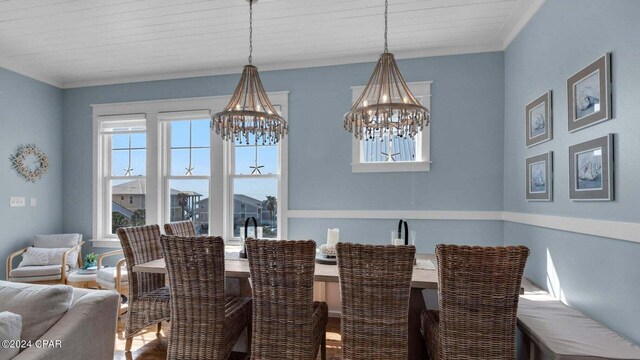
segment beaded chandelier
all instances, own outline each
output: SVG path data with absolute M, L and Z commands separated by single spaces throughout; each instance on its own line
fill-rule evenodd
M 251 133 L 256 144 L 260 142 L 264 145 L 278 143 L 288 132 L 287 122 L 280 116 L 270 101 L 260 79 L 257 67 L 252 65 L 252 8 L 254 0 L 248 0 L 250 12 L 249 23 L 249 64 L 244 66 L 241 78 L 228 104 L 223 111 L 212 115 L 211 128 L 225 140 L 239 141 L 249 144 L 249 137 Z
M 393 54 L 388 51 L 387 41 L 388 25 L 388 0 L 385 0 L 385 48 L 379 59 L 374 71 L 364 90 L 352 107 L 344 116 L 344 127 L 358 139 L 362 140 L 383 139 L 384 134 L 394 137 L 408 137 L 412 138 L 425 127 L 429 125 L 429 110 L 416 99 L 405 82 L 397 66 Z

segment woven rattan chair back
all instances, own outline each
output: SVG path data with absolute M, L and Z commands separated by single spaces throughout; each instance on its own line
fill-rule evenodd
M 117 234 L 120 240 L 125 257 L 129 280 L 129 288 L 131 300 L 135 300 L 142 295 L 165 286 L 165 274 L 160 274 L 133 272 L 133 266 L 162 258 L 162 251 L 160 241 L 161 233 L 158 225 L 143 226 L 122 228 L 117 230 Z
M 439 359 L 455 360 L 460 359 L 515 359 L 515 335 L 517 316 L 517 309 L 522 276 L 529 250 L 523 246 L 495 247 L 478 247 L 447 245 L 436 246 L 438 268 L 439 298 Z
M 315 242 L 310 240 L 305 241 L 265 240 L 248 239 L 246 243 L 252 283 L 253 305 L 253 323 L 251 359 L 314 359 L 318 345 L 314 342 L 313 325 L 313 288 L 315 264 Z
M 225 284 L 224 243 L 222 237 L 180 237 L 163 235 L 161 241 L 169 279 L 171 299 L 171 329 L 167 355 L 167 359 L 226 359 L 234 344 L 225 344 L 224 324 L 225 318 Z
M 192 237 L 197 236 L 194 223 L 190 220 L 186 220 L 184 221 L 172 222 L 164 225 L 165 233 L 166 235 L 170 235 L 184 237 Z
M 346 360 L 355 359 L 408 359 L 408 320 L 410 291 L 415 252 L 415 246 L 387 246 L 338 243 L 336 247 L 338 263 L 342 308 L 341 332 L 342 340 L 342 358 Z

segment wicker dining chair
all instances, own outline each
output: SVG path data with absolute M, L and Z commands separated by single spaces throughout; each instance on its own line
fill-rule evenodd
M 197 235 L 195 228 L 195 224 L 190 220 L 186 220 L 184 221 L 180 221 L 168 223 L 164 225 L 164 228 L 166 235 L 171 235 L 185 237 L 192 237 Z
M 436 246 L 438 273 L 439 311 L 426 311 L 421 314 L 422 330 L 430 356 L 432 360 L 516 359 L 515 336 L 518 303 L 522 276 L 529 250 L 523 246 L 494 247 L 462 246 L 440 244 Z
M 169 290 L 165 283 L 165 274 L 133 272 L 133 266 L 162 258 L 162 251 L 160 241 L 160 229 L 158 225 L 144 226 L 121 228 L 116 231 L 120 241 L 125 255 L 129 284 L 128 314 L 126 322 L 125 335 L 126 340 L 125 351 L 130 351 L 133 337 L 137 333 L 152 324 L 158 324 L 158 334 L 161 329 L 161 322 L 170 320 Z
M 316 359 L 319 346 L 322 360 L 326 359 L 326 326 L 328 318 L 328 308 L 326 302 L 313 302 L 313 296 L 316 244 L 311 240 L 290 241 L 284 240 L 265 240 L 247 239 L 246 243 L 252 283 L 253 303 L 253 313 L 251 359 L 293 359 Z
M 221 237 L 180 237 L 162 235 L 161 242 L 169 279 L 171 298 L 171 317 L 169 341 L 167 353 L 167 359 L 223 360 L 228 358 L 238 338 L 244 329 L 251 326 L 251 298 L 225 297 L 225 273 L 224 242 Z
M 370 245 L 339 243 L 336 246 L 338 263 L 342 313 L 341 327 L 342 345 L 342 356 L 343 360 L 362 359 L 408 359 L 408 320 L 411 283 L 415 252 L 415 246 Z

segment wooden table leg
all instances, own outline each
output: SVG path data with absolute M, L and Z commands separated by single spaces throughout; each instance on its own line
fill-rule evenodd
M 426 311 L 426 306 L 422 291 L 422 289 L 412 288 L 410 295 L 409 313 L 408 346 L 409 359 L 414 360 L 422 360 L 426 359 L 426 351 L 424 342 L 420 330 L 420 315 L 424 309 Z
M 244 297 L 252 297 L 252 292 L 250 279 L 246 278 L 225 278 L 225 290 L 227 296 Z
M 245 297 L 252 297 L 252 289 L 250 279 L 246 278 L 241 278 L 239 279 L 240 283 L 240 296 Z

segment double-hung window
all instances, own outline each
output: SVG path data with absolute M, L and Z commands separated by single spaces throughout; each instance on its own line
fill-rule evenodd
M 430 126 L 427 126 L 413 138 L 407 137 L 392 137 L 379 131 L 372 139 L 359 140 L 354 138 L 352 146 L 352 172 L 405 172 L 430 171 Z M 415 97 L 419 100 L 421 104 L 431 110 L 431 82 L 416 82 L 407 84 Z M 352 87 L 353 101 L 357 101 L 365 86 Z
M 199 234 L 221 235 L 227 241 L 237 240 L 243 235 L 245 219 L 255 217 L 258 224 L 258 234 L 248 233 L 268 238 L 286 238 L 287 222 L 287 138 L 274 145 L 262 145 L 261 141 L 250 136 L 249 143 L 226 141 L 210 130 L 210 116 L 225 107 L 229 100 L 228 96 L 94 105 L 94 212 L 93 243 L 94 247 L 120 247 L 114 231 L 120 227 L 188 220 L 193 221 Z M 270 98 L 283 117 L 287 119 L 287 92 L 268 93 Z
M 94 221 L 94 226 L 98 226 L 105 237 L 113 237 L 119 227 L 144 225 L 146 221 L 146 157 L 147 153 L 146 138 L 146 121 L 144 113 L 129 115 L 107 116 L 100 117 L 100 124 L 97 136 L 97 146 L 101 155 L 99 165 L 101 169 L 101 176 L 97 180 L 100 191 L 96 192 L 94 200 L 102 204 Z
M 189 111 L 158 114 L 163 134 L 163 153 L 165 160 L 163 164 L 163 173 L 164 177 L 163 186 L 163 218 L 170 222 L 189 220 L 194 222 L 197 234 L 209 234 L 209 213 L 211 176 L 211 138 L 209 110 L 202 111 Z
M 282 195 L 284 191 L 280 190 L 282 168 L 281 155 L 284 140 L 276 144 L 264 144 L 252 135 L 244 142 L 237 140 L 230 144 L 229 155 L 230 170 L 229 183 L 232 197 L 230 201 L 233 211 L 233 217 L 228 220 L 232 222 L 228 225 L 233 231 L 233 238 L 244 237 L 244 229 L 245 219 L 254 217 L 260 225 L 257 230 L 257 234 L 248 233 L 250 235 L 265 238 L 279 238 L 279 217 L 282 206 Z M 277 105 L 276 110 L 282 111 Z M 248 229 L 249 233 L 254 229 Z

